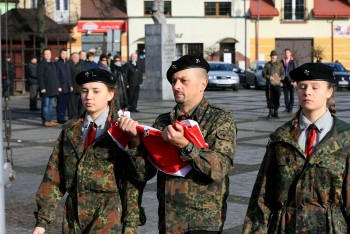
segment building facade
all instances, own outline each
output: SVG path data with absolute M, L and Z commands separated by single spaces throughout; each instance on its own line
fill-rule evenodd
M 248 30 L 245 26 L 244 11 L 244 4 L 249 2 L 235 0 L 229 1 L 207 0 L 198 0 L 194 1 L 182 0 L 173 0 L 171 1 L 164 1 L 164 14 L 166 18 L 166 24 L 175 24 L 176 38 L 176 56 L 179 57 L 185 54 L 201 55 L 205 57 L 209 60 L 222 60 L 238 64 L 244 62 L 245 55 L 250 53 L 248 46 L 245 39 Z M 152 19 L 152 11 L 153 1 L 139 0 L 127 1 L 128 23 L 129 30 L 128 43 L 130 53 L 137 51 L 141 57 L 145 53 L 144 48 L 145 25 L 154 23 Z
M 176 35 L 176 51 L 177 57 L 186 54 L 201 54 L 209 60 L 219 60 L 231 62 L 245 68 L 254 60 L 269 60 L 270 51 L 276 49 L 280 56 L 283 56 L 285 48 L 290 48 L 300 64 L 307 62 L 316 61 L 316 55 L 322 57 L 322 61 L 339 61 L 349 69 L 350 67 L 350 0 L 198 0 L 194 1 L 182 0 L 164 0 L 164 14 L 166 18 L 166 23 L 175 25 Z M 127 60 L 131 53 L 138 52 L 140 60 L 145 58 L 144 44 L 145 30 L 145 25 L 154 23 L 152 19 L 153 7 L 153 1 L 145 0 L 120 0 L 116 1 L 108 0 L 46 0 L 46 14 L 57 22 L 70 28 L 74 40 L 71 45 L 71 50 L 74 51 L 94 49 L 100 53 L 120 53 L 123 60 Z M 35 8 L 38 0 L 20 0 L 16 5 L 20 8 Z
M 337 60 L 341 62 L 346 67 L 350 68 L 350 20 L 350 1 L 330 0 L 250 0 L 248 14 L 250 23 L 250 56 L 251 60 L 270 60 L 269 55 L 271 50 L 276 49 L 281 58 L 284 54 L 284 48 L 290 48 L 297 59 L 299 65 L 317 60 L 316 55 L 325 62 L 333 62 Z

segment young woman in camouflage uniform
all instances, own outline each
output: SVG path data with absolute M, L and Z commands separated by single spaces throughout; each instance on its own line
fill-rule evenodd
M 48 163 L 44 177 L 36 195 L 38 210 L 35 214 L 37 220 L 35 229 L 33 233 L 37 234 L 46 232 L 47 226 L 55 220 L 55 210 L 58 203 L 64 195 L 68 194 L 65 205 L 62 229 L 62 233 L 136 233 L 138 225 L 144 224 L 146 218 L 140 205 L 142 192 L 146 181 L 145 175 L 136 168 L 135 164 L 146 168 L 145 162 L 142 157 L 135 157 L 132 162 L 127 153 L 116 146 L 106 130 L 110 127 L 111 121 L 118 119 L 113 109 L 113 103 L 115 79 L 110 73 L 101 69 L 94 69 L 79 73 L 77 77 L 77 83 L 82 86 L 81 98 L 86 111 L 82 118 L 72 120 L 64 125 Z M 96 135 L 92 143 L 84 146 L 88 137 L 88 128 L 91 122 L 97 125 Z M 126 128 L 122 126 L 127 134 L 131 135 Z
M 321 63 L 307 63 L 290 72 L 291 78 L 297 82 L 297 91 L 300 107 L 293 119 L 280 127 L 270 136 L 270 141 L 253 189 L 243 228 L 243 233 L 349 233 L 350 197 L 350 125 L 335 117 L 334 90 L 335 79 L 333 69 Z M 312 130 L 317 138 L 312 139 Z

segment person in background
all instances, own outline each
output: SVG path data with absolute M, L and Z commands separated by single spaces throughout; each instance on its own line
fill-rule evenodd
M 56 112 L 57 122 L 60 124 L 64 124 L 66 121 L 65 117 L 67 111 L 70 94 L 73 91 L 73 87 L 70 67 L 67 59 L 68 55 L 68 54 L 66 49 L 61 49 L 60 52 L 59 59 L 55 64 L 56 66 L 57 76 L 59 83 L 59 94 L 57 100 Z
M 37 72 L 37 57 L 34 55 L 32 55 L 29 63 L 26 65 L 25 70 L 25 74 L 27 81 L 29 84 L 30 99 L 29 106 L 30 111 L 37 111 L 41 109 L 38 109 L 37 104 L 38 94 L 40 93 L 38 81 Z
M 115 103 L 118 109 L 124 109 L 128 108 L 127 95 L 124 79 L 123 73 L 123 69 L 121 61 L 121 57 L 119 55 L 115 55 L 113 61 L 115 61 L 111 64 L 110 68 L 113 75 L 117 80 L 116 85 L 116 92 Z
M 335 116 L 335 109 L 334 94 L 336 79 L 332 68 L 322 63 L 306 63 L 290 72 L 290 76 L 297 84 L 296 92 L 298 97 L 300 107 L 293 118 L 272 133 L 252 192 L 248 208 L 244 221 L 243 234 L 258 233 L 349 233 L 350 187 L 350 171 L 349 167 L 350 157 L 350 125 Z
M 16 68 L 14 64 L 11 59 L 11 56 L 6 56 L 6 61 L 7 62 L 3 63 L 3 84 L 3 93 L 5 93 L 12 96 L 14 95 L 14 80 L 16 76 Z M 4 78 L 5 76 L 5 80 Z
M 142 171 L 147 165 L 151 166 L 145 158 L 141 157 L 130 158 L 129 153 L 134 151 L 133 130 L 127 117 L 120 117 L 119 127 L 131 138 L 129 145 L 124 150 L 119 148 L 107 131 L 118 118 L 113 102 L 115 79 L 110 73 L 102 69 L 94 69 L 80 72 L 76 78 L 77 84 L 81 85 L 81 96 L 83 104 L 86 110 L 82 118 L 71 120 L 64 125 L 51 154 L 44 176 L 36 194 L 37 209 L 35 213 L 36 223 L 33 234 L 41 234 L 48 230 L 48 225 L 54 221 L 56 208 L 60 200 L 67 194 L 63 216 L 62 233 L 97 233 L 136 234 L 138 226 L 145 224 L 145 215 L 141 203 L 142 192 L 148 178 Z
M 272 50 L 270 54 L 271 59 L 270 61 L 266 63 L 262 71 L 262 75 L 266 80 L 266 92 L 267 106 L 269 110 L 269 114 L 268 114 L 267 118 L 276 117 L 274 118 L 279 118 L 278 110 L 280 105 L 281 86 L 284 84 L 282 82 L 284 78 L 284 71 L 283 67 L 281 63 L 277 61 L 278 53 L 274 50 Z
M 111 65 L 113 62 L 113 57 L 111 53 L 108 53 L 107 56 L 107 62 L 108 66 L 112 66 Z
M 109 72 L 111 72 L 110 66 L 108 64 L 108 57 L 104 54 L 103 53 L 100 57 L 98 65 L 99 65 L 99 68 L 103 69 Z
M 55 64 L 51 60 L 51 50 L 48 48 L 43 48 L 43 58 L 38 65 L 37 72 L 40 92 L 42 99 L 41 112 L 42 124 L 46 127 L 50 127 L 58 125 L 57 123 L 52 121 L 52 117 L 53 107 L 55 100 L 59 93 L 59 82 L 57 77 L 57 73 Z
M 286 108 L 284 112 L 292 113 L 293 112 L 294 100 L 294 89 L 296 85 L 296 83 L 291 79 L 289 75 L 290 71 L 291 71 L 297 67 L 295 59 L 292 55 L 290 48 L 286 48 L 285 51 L 285 56 L 281 61 L 283 65 L 285 73 L 285 77 L 283 81 L 283 87 L 284 99 Z
M 141 68 L 137 61 L 137 55 L 138 54 L 135 53 L 131 54 L 131 59 L 125 66 L 124 73 L 125 71 L 125 82 L 128 94 L 128 98 L 129 106 L 128 110 L 131 112 L 140 112 L 137 108 L 137 103 L 138 103 L 140 87 L 143 82 L 143 80 Z
M 69 62 L 71 74 L 73 89 L 69 97 L 68 108 L 68 118 L 70 119 L 74 119 L 79 118 L 81 114 L 82 114 L 84 109 L 82 104 L 80 92 L 81 92 L 81 86 L 77 84 L 76 79 L 77 75 L 81 72 L 85 70 L 84 65 L 85 61 L 84 60 L 80 60 L 79 55 L 77 52 L 73 52 L 70 57 L 70 61 Z
M 95 57 L 95 54 L 92 52 L 88 52 L 87 55 L 87 60 L 85 62 L 85 69 L 88 70 L 92 69 L 99 68 L 99 65 L 94 61 Z
M 231 111 L 212 105 L 203 95 L 208 82 L 207 73 L 210 67 L 205 58 L 186 55 L 171 63 L 166 75 L 171 85 L 176 104 L 172 110 L 157 117 L 152 127 L 162 131 L 162 140 L 178 148 L 180 157 L 184 162 L 188 162 L 192 169 L 183 177 L 166 174 L 159 170 L 157 174 L 157 195 L 159 203 L 158 213 L 159 219 L 158 225 L 160 234 L 173 233 L 193 234 L 198 233 L 221 233 L 226 219 L 227 205 L 226 201 L 229 193 L 229 173 L 233 167 L 233 161 L 236 142 L 236 125 Z M 210 148 L 199 148 L 185 138 L 184 129 L 181 124 L 175 124 L 177 120 L 181 121 L 187 118 L 197 121 L 205 141 Z M 139 150 L 147 153 L 141 144 L 137 146 Z
M 84 65 L 85 68 L 85 63 L 87 59 L 87 55 L 86 51 L 82 50 L 80 51 L 79 52 L 79 57 L 80 63 L 81 61 Z

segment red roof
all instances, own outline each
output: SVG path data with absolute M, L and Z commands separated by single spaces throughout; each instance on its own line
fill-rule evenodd
M 350 4 L 348 0 L 314 0 L 314 7 L 312 10 L 313 16 L 316 18 L 350 18 Z
M 279 13 L 277 9 L 276 9 L 272 0 L 251 0 L 250 3 L 250 9 L 249 7 L 250 16 L 253 18 L 271 18 L 279 15 Z

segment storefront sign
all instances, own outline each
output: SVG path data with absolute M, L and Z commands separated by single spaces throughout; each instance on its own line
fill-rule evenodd
M 89 33 L 93 32 L 94 33 L 105 33 L 109 30 L 120 30 L 123 32 L 127 31 L 126 30 L 126 23 L 123 21 L 91 21 L 87 22 L 85 21 L 81 21 L 79 22 L 78 23 L 78 32 Z

